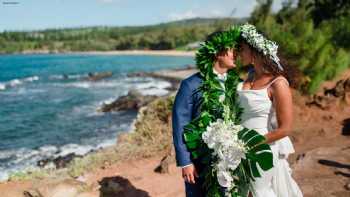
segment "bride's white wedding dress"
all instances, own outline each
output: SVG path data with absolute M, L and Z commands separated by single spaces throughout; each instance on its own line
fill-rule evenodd
M 273 158 L 274 167 L 268 171 L 264 171 L 258 167 L 263 177 L 256 178 L 253 184 L 254 193 L 253 191 L 253 197 L 302 197 L 303 195 L 298 186 L 291 175 L 291 170 L 287 158 L 289 154 L 294 152 L 294 148 L 289 137 L 285 137 L 270 144 L 273 154 Z M 270 131 L 272 131 L 277 127 L 276 112 L 271 100 L 269 98 L 267 89 L 271 84 L 277 80 L 285 80 L 288 84 L 288 81 L 283 77 L 277 77 L 266 86 L 264 88 L 255 90 L 253 89 L 242 90 L 243 82 L 240 82 L 237 87 L 237 91 L 239 96 L 239 100 L 240 106 L 244 108 L 244 111 L 242 115 L 242 125 L 247 128 L 254 129 L 258 132 L 263 135 Z

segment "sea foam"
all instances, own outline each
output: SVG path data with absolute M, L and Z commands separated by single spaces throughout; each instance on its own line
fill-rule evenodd
M 17 86 L 25 84 L 25 83 L 37 81 L 39 80 L 39 77 L 37 76 L 32 76 L 30 77 L 18 79 L 13 79 L 9 81 L 0 83 L 0 90 L 7 90 L 5 89 L 10 88 L 17 87 Z

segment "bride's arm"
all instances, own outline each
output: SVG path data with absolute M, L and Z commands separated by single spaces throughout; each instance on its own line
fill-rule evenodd
M 289 86 L 285 80 L 276 80 L 271 86 L 272 92 L 273 104 L 275 105 L 277 122 L 278 122 L 278 128 L 271 132 L 269 132 L 265 135 L 266 139 L 266 143 L 270 143 L 289 135 L 292 129 L 293 116 L 292 95 Z

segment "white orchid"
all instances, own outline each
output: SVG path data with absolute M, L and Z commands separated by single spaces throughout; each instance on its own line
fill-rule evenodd
M 233 185 L 233 180 L 232 176 L 231 176 L 229 171 L 225 171 L 221 170 L 223 171 L 219 170 L 221 171 L 217 171 L 218 183 L 223 187 L 231 188 Z
M 224 187 L 231 187 L 233 184 L 233 179 L 229 172 L 234 170 L 238 167 L 241 162 L 241 159 L 244 159 L 245 157 L 246 150 L 244 142 L 238 138 L 238 132 L 244 128 L 240 125 L 236 125 L 231 121 L 225 121 L 221 119 L 217 119 L 215 122 L 211 122 L 208 126 L 205 132 L 202 133 L 202 138 L 209 148 L 214 150 L 212 153 L 218 157 L 218 163 L 215 164 L 217 171 L 217 176 L 219 184 Z

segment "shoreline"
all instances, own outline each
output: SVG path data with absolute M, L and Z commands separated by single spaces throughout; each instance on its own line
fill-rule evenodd
M 167 50 L 118 50 L 114 51 L 98 51 L 78 52 L 71 52 L 69 53 L 75 54 L 79 54 L 98 55 L 150 55 L 171 56 L 187 56 L 192 57 L 195 55 L 195 51 L 187 51 Z
M 94 155 L 99 152 L 107 151 L 112 148 L 112 149 L 118 146 L 118 139 L 120 136 L 127 135 L 134 132 L 134 122 L 136 122 L 140 111 L 138 111 L 135 117 L 130 126 L 130 130 L 124 132 L 118 133 L 114 144 L 110 144 L 106 146 L 102 146 L 96 149 L 90 150 L 83 154 L 78 154 L 74 152 L 69 154 L 61 155 L 61 157 L 54 157 L 50 159 L 42 159 L 37 162 L 42 162 L 47 163 L 42 166 L 37 165 L 29 167 L 19 171 L 9 173 L 7 179 L 0 180 L 0 184 L 13 181 L 10 179 L 12 176 L 16 176 L 16 174 L 24 174 L 28 173 L 30 174 L 32 170 L 44 170 L 51 165 L 54 164 L 54 160 L 58 159 L 63 160 L 67 158 L 71 158 L 71 156 L 75 158 L 86 158 Z M 180 80 L 186 76 L 196 72 L 196 68 L 192 66 L 188 66 L 187 68 L 175 68 L 158 71 L 143 72 L 139 72 L 131 73 L 129 77 L 138 76 L 138 75 L 143 76 L 151 77 L 156 79 L 160 79 L 168 82 L 172 84 L 172 86 L 169 91 L 168 95 L 172 94 L 176 90 Z M 153 101 L 163 97 L 164 96 L 157 96 Z M 53 170 L 56 171 L 61 171 L 61 167 Z M 74 156 L 71 155 L 74 154 Z
M 87 55 L 141 55 L 160 56 L 177 56 L 194 57 L 195 55 L 195 51 L 191 51 L 171 50 L 123 50 L 103 51 L 70 51 L 64 52 L 66 51 L 59 52 L 61 51 L 38 50 L 40 51 L 25 51 L 14 53 L 8 53 L 0 54 L 0 56 L 5 55 L 26 55 L 47 54 L 65 54 L 70 55 L 68 54 Z

